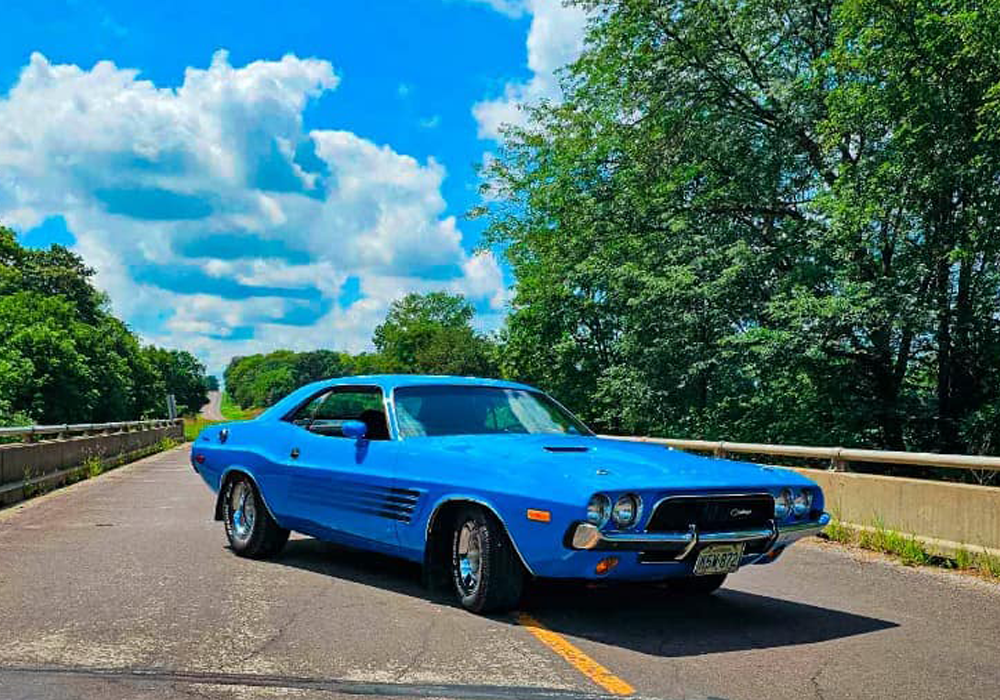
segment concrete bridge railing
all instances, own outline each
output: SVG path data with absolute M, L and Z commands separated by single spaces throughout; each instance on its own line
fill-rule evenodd
M 850 464 L 854 462 L 945 468 L 986 472 L 1000 471 L 1000 457 L 853 449 L 837 447 L 819 447 L 633 437 L 606 436 L 620 439 L 655 443 L 686 451 L 707 452 L 723 458 L 735 455 L 753 455 L 758 462 L 760 457 L 789 457 L 829 461 L 829 469 L 790 467 L 816 481 L 824 491 L 828 511 L 845 524 L 861 528 L 880 527 L 913 536 L 932 549 L 951 554 L 960 548 L 1000 555 L 1000 487 L 849 472 Z
M 183 440 L 183 422 L 179 420 L 151 420 L 113 423 L 11 427 L 0 428 L 0 438 L 21 440 L 0 445 L 0 505 L 7 505 L 21 500 L 32 493 L 72 479 L 89 459 L 95 459 L 105 466 L 125 462 L 148 451 L 165 438 Z

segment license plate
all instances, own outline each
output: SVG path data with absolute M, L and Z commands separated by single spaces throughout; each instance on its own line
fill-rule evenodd
M 699 553 L 696 560 L 693 573 L 697 575 L 706 575 L 732 573 L 738 569 L 744 549 L 744 543 L 726 544 L 708 546 Z

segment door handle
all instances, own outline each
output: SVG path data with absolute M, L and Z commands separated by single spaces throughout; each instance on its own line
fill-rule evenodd
M 291 449 L 290 456 L 292 459 L 296 459 L 300 456 L 300 452 L 299 448 L 295 447 Z

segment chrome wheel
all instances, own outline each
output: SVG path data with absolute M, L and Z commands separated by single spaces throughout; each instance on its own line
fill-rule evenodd
M 458 534 L 458 539 L 456 547 L 456 557 L 458 569 L 458 584 L 464 595 L 474 595 L 478 590 L 481 579 L 482 556 L 483 552 L 482 532 L 478 524 L 470 520 L 463 524 Z
M 240 480 L 231 491 L 230 498 L 231 530 L 233 538 L 240 544 L 245 544 L 252 535 L 256 518 L 256 509 L 255 498 L 250 484 L 244 480 Z

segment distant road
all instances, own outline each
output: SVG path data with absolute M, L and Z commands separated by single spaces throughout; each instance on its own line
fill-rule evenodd
M 4 700 L 172 700 L 177 697 L 210 700 L 345 700 L 363 693 L 370 697 L 502 700 L 596 700 L 601 689 L 512 616 L 478 617 L 421 588 L 419 569 L 388 558 L 345 550 L 296 535 L 273 561 L 240 560 L 227 549 L 222 524 L 212 521 L 213 497 L 190 466 L 188 448 L 180 447 L 0 512 L 0 697 Z M 647 698 L 714 697 L 729 700 L 865 700 L 872 698 L 919 700 L 1000 698 L 1000 587 L 963 576 L 908 568 L 809 540 L 793 548 L 772 566 L 750 567 L 734 575 L 718 594 L 705 600 L 687 600 L 645 589 L 625 593 L 578 587 L 539 587 L 526 597 L 522 610 Z
M 209 402 L 203 406 L 200 412 L 201 416 L 207 420 L 218 421 L 226 420 L 221 411 L 221 391 L 208 391 Z

